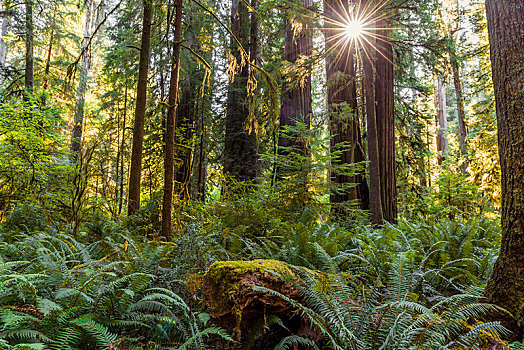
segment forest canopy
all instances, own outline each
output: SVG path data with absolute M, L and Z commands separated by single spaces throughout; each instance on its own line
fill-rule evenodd
M 524 3 L 520 0 L 30 0 L 20 2 L 3 1 L 0 10 L 0 349 L 524 349 L 524 167 Z

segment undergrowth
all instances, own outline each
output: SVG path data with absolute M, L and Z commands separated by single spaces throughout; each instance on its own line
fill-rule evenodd
M 145 209 L 136 216 L 120 220 L 95 212 L 75 230 L 66 224 L 39 219 L 38 210 L 15 209 L 5 219 L 0 234 L 0 349 L 211 349 L 234 345 L 231 335 L 213 323 L 200 304 L 199 280 L 210 264 L 219 260 L 275 259 L 322 272 L 327 278 L 321 283 L 305 271 L 296 285 L 302 296 L 302 301 L 286 299 L 323 334 L 323 349 L 481 349 L 489 340 L 507 337 L 507 331 L 499 323 L 483 322 L 487 315 L 502 311 L 482 302 L 482 289 L 490 275 L 500 241 L 500 229 L 497 223 L 482 217 L 452 220 L 440 217 L 406 220 L 377 229 L 356 220 L 339 223 L 332 220 L 320 203 L 302 208 L 300 213 L 282 213 L 270 197 L 253 199 L 248 204 L 232 197 L 228 201 L 192 206 L 183 212 L 178 223 L 178 237 L 171 243 L 162 242 L 156 233 L 156 220 L 151 220 L 158 207 L 151 202 L 152 214 Z M 309 338 L 288 334 L 276 348 L 317 347 Z M 279 294 L 266 288 L 253 287 L 260 292 Z

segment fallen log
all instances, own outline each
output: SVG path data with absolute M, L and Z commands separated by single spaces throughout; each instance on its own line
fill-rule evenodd
M 297 268 L 275 260 L 254 260 L 252 261 L 226 261 L 213 263 L 204 276 L 201 289 L 204 309 L 208 312 L 214 322 L 221 327 L 233 333 L 238 343 L 236 348 L 247 349 L 253 348 L 264 349 L 273 348 L 285 335 L 294 334 L 309 338 L 318 344 L 322 336 L 320 332 L 310 327 L 308 320 L 300 315 L 294 307 L 279 297 L 271 294 L 254 291 L 252 286 L 261 286 L 278 292 L 292 299 L 300 301 L 301 295 L 295 284 L 300 283 Z M 310 273 L 321 276 L 319 272 L 309 271 Z

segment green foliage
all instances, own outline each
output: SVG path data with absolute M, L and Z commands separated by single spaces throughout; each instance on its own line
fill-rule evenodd
M 432 349 L 453 347 L 480 348 L 487 337 L 497 338 L 501 335 L 507 335 L 508 331 L 497 322 L 480 323 L 476 321 L 485 315 L 501 311 L 495 306 L 479 302 L 481 291 L 475 288 L 449 297 L 437 296 L 429 303 L 421 301 L 416 291 L 416 282 L 419 277 L 404 253 L 400 254 L 391 264 L 391 269 L 385 285 L 377 285 L 370 293 L 360 296 L 358 291 L 349 287 L 333 261 L 322 249 L 318 248 L 319 257 L 326 266 L 326 280 L 322 281 L 315 278 L 304 270 L 301 282 L 295 285 L 301 291 L 303 302 L 298 302 L 270 289 L 262 287 L 252 287 L 256 291 L 275 294 L 296 307 L 323 335 L 327 346 L 334 349 Z M 303 343 L 303 339 L 289 339 L 285 341 L 298 344 Z
M 15 99 L 5 103 L 0 103 L 0 208 L 3 212 L 11 208 L 11 204 L 15 201 L 29 198 L 33 201 L 38 201 L 40 206 L 47 209 L 48 214 L 56 218 L 60 216 L 61 204 L 65 199 L 68 193 L 67 180 L 72 171 L 72 167 L 68 160 L 67 154 L 62 147 L 64 140 L 60 132 L 61 128 L 64 124 L 60 111 L 55 105 L 50 104 L 42 106 L 40 101 L 35 98 L 30 98 L 29 100 Z
M 155 248 L 144 246 L 123 234 L 115 234 L 90 244 L 81 243 L 69 234 L 54 232 L 50 234 L 34 234 L 30 236 L 21 236 L 12 243 L 3 242 L 0 246 L 0 337 L 7 349 L 21 348 L 27 344 L 53 349 L 107 349 L 110 345 L 126 347 L 137 346 L 145 341 L 152 346 L 156 344 L 187 349 L 201 349 L 204 339 L 214 335 L 227 340 L 231 339 L 223 330 L 208 324 L 209 317 L 192 311 L 189 305 L 177 294 L 172 291 L 168 279 L 168 261 L 164 254 L 169 255 L 169 250 L 162 247 Z M 19 260 L 25 257 L 29 260 Z

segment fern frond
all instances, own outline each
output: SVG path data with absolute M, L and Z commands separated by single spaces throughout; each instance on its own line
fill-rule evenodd
M 294 335 L 292 335 L 284 338 L 275 346 L 274 350 L 288 350 L 294 348 L 295 345 L 302 346 L 318 350 L 319 349 L 315 343 L 310 339 Z
M 221 327 L 211 326 L 197 333 L 190 338 L 179 347 L 178 350 L 184 350 L 188 349 L 196 342 L 200 339 L 214 335 L 219 337 L 224 340 L 232 342 L 234 341 L 232 337 L 225 331 Z

